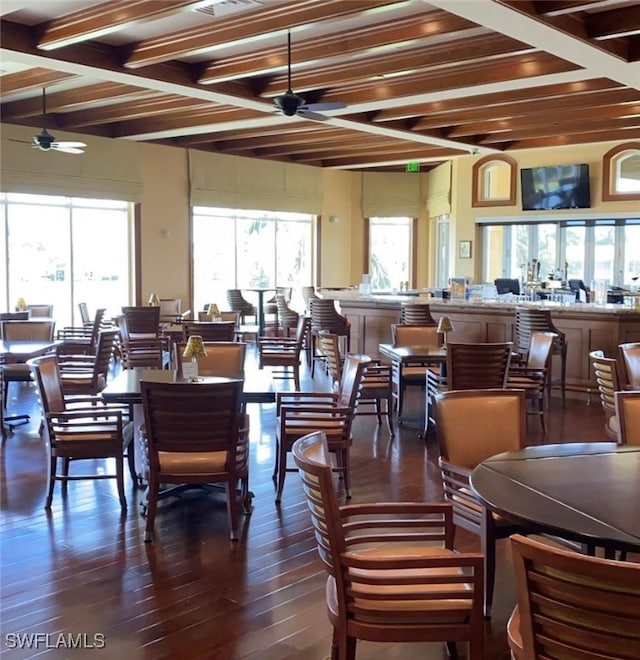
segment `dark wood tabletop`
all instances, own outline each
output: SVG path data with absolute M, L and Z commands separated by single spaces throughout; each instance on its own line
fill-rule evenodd
M 445 347 L 425 346 L 395 346 L 392 344 L 381 343 L 379 346 L 379 353 L 395 362 L 399 362 L 403 364 L 410 364 L 418 362 L 428 362 L 432 364 L 437 364 L 446 362 L 447 353 Z
M 180 380 L 175 370 L 165 369 L 147 369 L 138 367 L 133 369 L 126 369 L 112 379 L 101 393 L 104 401 L 108 403 L 121 403 L 130 404 L 141 403 L 140 380 L 159 382 L 176 382 Z M 275 392 L 271 378 L 265 373 L 252 373 L 250 377 L 245 380 L 241 399 L 243 404 L 252 403 L 270 403 L 275 402 Z M 217 377 L 203 377 L 202 382 L 214 382 Z
M 476 495 L 489 509 L 526 526 L 542 527 L 550 533 L 571 540 L 616 550 L 640 551 L 640 447 L 619 446 L 614 443 L 571 443 L 529 447 L 519 451 L 499 454 L 484 461 L 471 474 L 471 487 Z
M 4 358 L 7 362 L 24 362 L 32 358 L 38 357 L 47 353 L 63 343 L 59 340 L 46 341 L 34 340 L 2 340 L 0 343 L 0 357 Z

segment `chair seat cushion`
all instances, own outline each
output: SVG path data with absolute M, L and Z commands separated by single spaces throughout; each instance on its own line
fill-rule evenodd
M 190 475 L 222 473 L 226 471 L 227 451 L 209 452 L 164 452 L 160 451 L 158 455 L 161 473 L 180 474 Z
M 461 568 L 443 568 L 382 570 L 378 571 L 350 568 L 349 572 L 356 581 L 351 583 L 355 593 L 352 609 L 357 620 L 374 624 L 434 623 L 434 613 L 443 610 L 443 620 L 464 622 L 471 610 L 471 602 L 467 599 L 471 586 L 465 583 L 439 584 L 411 584 L 381 585 L 360 583 L 357 578 L 365 580 L 370 577 L 376 576 L 380 578 L 418 579 L 426 576 L 446 575 L 457 576 L 462 574 Z M 384 546 L 375 548 L 361 550 L 351 553 L 365 558 L 398 559 L 400 564 L 403 558 L 420 557 L 453 556 L 455 552 L 440 547 L 418 546 Z M 420 599 L 419 594 L 442 589 L 459 593 L 465 597 L 458 600 L 453 598 L 440 600 Z M 327 604 L 331 616 L 337 616 L 338 607 L 335 581 L 330 577 L 327 583 Z M 384 598 L 385 594 L 390 595 L 389 599 Z M 401 597 L 406 594 L 406 599 Z

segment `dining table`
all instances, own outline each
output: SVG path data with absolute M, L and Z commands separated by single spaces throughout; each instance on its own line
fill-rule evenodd
M 446 373 L 447 352 L 445 346 L 422 345 L 399 346 L 392 344 L 380 343 L 378 349 L 381 356 L 390 360 L 392 369 L 392 381 L 397 389 L 401 386 L 401 369 L 409 367 L 439 367 L 440 376 L 445 377 Z M 430 426 L 430 421 L 425 400 L 425 414 L 422 433 L 418 435 L 426 439 Z
M 61 340 L 0 340 L 0 369 L 5 365 L 9 365 L 17 363 L 24 363 L 31 359 L 43 356 L 54 350 L 63 343 Z M 3 416 L 3 422 L 1 432 L 3 439 L 8 431 L 13 431 L 11 421 L 21 424 L 29 421 L 29 414 L 14 416 Z M 7 387 L 7 381 L 4 381 L 3 387 Z M 4 405 L 4 401 L 0 401 L 0 405 Z
M 140 383 L 143 380 L 155 382 L 176 382 L 182 380 L 175 369 L 150 369 L 142 367 L 137 367 L 132 369 L 124 369 L 108 382 L 101 395 L 105 403 L 115 403 L 131 405 L 142 403 Z M 265 404 L 275 402 L 275 390 L 272 379 L 267 372 L 255 371 L 251 370 L 247 372 L 241 397 L 243 406 L 249 403 Z M 206 382 L 208 377 L 202 377 L 198 382 Z
M 246 288 L 242 290 L 253 293 L 257 295 L 257 314 L 258 336 L 264 336 L 265 325 L 264 310 L 264 294 L 268 292 L 275 292 L 277 287 L 255 287 L 253 288 Z
M 542 530 L 557 537 L 584 544 L 592 550 L 597 547 L 604 548 L 605 556 L 614 557 L 618 551 L 640 552 L 640 447 L 606 442 L 569 442 L 565 443 L 528 447 L 521 450 L 498 454 L 480 463 L 473 471 L 470 478 L 471 488 L 481 503 L 490 510 L 527 528 Z

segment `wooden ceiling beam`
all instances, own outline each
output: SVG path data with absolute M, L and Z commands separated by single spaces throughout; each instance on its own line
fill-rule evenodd
M 51 70 L 47 68 L 36 67 L 27 70 L 0 76 L 0 95 L 5 98 L 11 94 L 40 89 L 75 77 L 74 74 Z
M 228 18 L 217 20 L 213 23 L 143 41 L 135 45 L 125 65 L 129 68 L 138 68 L 194 54 L 201 54 L 213 51 L 222 44 L 255 38 L 255 35 L 286 30 L 298 26 L 317 21 L 342 17 L 347 15 L 394 4 L 391 0 L 324 0 L 320 3 L 316 0 L 292 0 L 288 2 L 269 5 Z
M 510 131 L 506 134 L 502 133 L 488 134 L 478 140 L 478 144 L 491 145 L 505 140 L 505 135 L 511 140 L 523 140 L 560 135 L 599 133 L 609 130 L 636 129 L 640 130 L 640 117 L 627 119 L 615 118 L 606 118 L 595 120 L 583 120 L 565 121 L 533 126 L 524 126 L 519 129 Z
M 60 112 L 69 111 L 84 106 L 94 106 L 102 101 L 111 101 L 117 98 L 125 98 L 147 92 L 147 90 L 139 87 L 106 82 L 84 86 L 70 90 L 48 93 L 46 99 L 48 112 Z M 17 118 L 38 115 L 42 114 L 42 99 L 40 95 L 27 99 L 6 103 L 2 105 L 3 116 L 5 120 L 11 120 Z
M 634 6 L 622 7 L 595 14 L 590 14 L 586 16 L 586 24 L 589 37 L 593 39 L 601 40 L 638 35 L 640 34 L 640 5 L 632 5 Z
M 422 40 L 427 44 L 436 37 L 440 38 L 447 34 L 455 35 L 455 38 L 464 38 L 464 32 L 478 32 L 478 28 L 468 21 L 441 11 L 428 10 L 414 14 L 410 17 L 370 25 L 310 40 L 300 41 L 296 40 L 292 69 L 295 73 L 302 63 L 329 58 L 340 60 L 352 55 L 369 51 L 378 48 L 381 43 L 392 44 L 399 44 Z M 287 66 L 287 50 L 285 45 L 281 47 L 255 50 L 235 57 L 217 58 L 204 68 L 198 82 L 202 84 L 213 84 L 226 80 L 258 75 L 262 76 L 285 71 Z
M 632 103 L 640 100 L 640 92 L 632 89 L 624 89 L 617 92 L 604 92 L 592 94 L 580 94 L 571 96 L 536 99 L 536 111 L 532 113 L 529 101 L 518 103 L 508 103 L 497 106 L 482 106 L 472 109 L 450 110 L 446 112 L 425 114 L 416 121 L 413 130 L 422 130 L 454 125 L 460 126 L 463 131 L 466 126 L 475 124 L 479 122 L 508 122 L 513 123 L 527 121 L 529 116 L 536 120 L 540 115 L 553 116 L 547 113 L 569 112 L 577 110 L 596 108 L 598 110 L 623 103 Z
M 414 104 L 399 108 L 379 111 L 370 120 L 375 123 L 391 121 L 419 115 L 454 112 L 465 109 L 486 108 L 492 112 L 504 104 L 535 101 L 539 98 L 563 97 L 567 95 L 577 96 L 579 94 L 589 95 L 602 90 L 611 90 L 626 89 L 619 84 L 607 79 L 595 79 L 577 82 L 543 86 L 534 88 L 521 88 L 505 92 L 500 92 L 493 94 L 479 95 L 434 102 L 418 105 Z
M 37 47 L 42 50 L 51 50 L 102 37 L 144 21 L 166 18 L 192 8 L 209 3 L 202 0 L 172 0 L 168 2 L 160 0 L 108 0 L 108 1 L 66 15 L 40 26 L 41 35 Z
M 315 67 L 312 73 L 301 71 L 293 77 L 293 87 L 297 93 L 304 93 L 310 90 L 327 88 L 337 89 L 354 81 L 370 79 L 371 81 L 384 80 L 386 76 L 396 76 L 404 71 L 412 74 L 435 72 L 449 65 L 463 66 L 482 62 L 485 67 L 488 59 L 492 64 L 497 58 L 535 52 L 531 47 L 499 35 L 482 36 L 434 46 L 420 44 L 414 49 L 368 57 L 364 60 L 350 60 L 342 64 L 329 63 L 323 67 Z M 263 89 L 261 96 L 271 97 L 286 91 L 288 83 L 287 76 L 278 75 L 272 78 Z
M 621 141 L 623 142 L 636 140 L 640 139 L 640 129 L 622 129 L 620 130 L 611 129 L 598 132 L 588 132 L 576 134 L 564 135 L 557 135 L 550 137 L 538 138 L 512 141 L 509 146 L 510 149 L 524 149 L 568 146 L 576 144 L 584 144 L 596 142 Z
M 570 14 L 582 11 L 586 11 L 601 10 L 612 6 L 619 5 L 620 0 L 535 0 L 533 4 L 536 10 L 540 15 L 553 16 L 555 15 Z

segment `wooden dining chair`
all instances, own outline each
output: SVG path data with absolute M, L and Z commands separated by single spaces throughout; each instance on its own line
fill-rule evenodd
M 526 403 L 524 390 L 495 389 L 491 390 L 457 390 L 441 392 L 435 396 L 432 405 L 439 448 L 439 464 L 445 501 L 452 504 L 454 524 L 479 536 L 485 564 L 485 584 L 484 610 L 487 617 L 491 615 L 495 578 L 496 556 L 496 541 L 509 536 L 523 528 L 491 512 L 481 504 L 472 491 L 469 480 L 472 470 L 485 459 L 502 452 L 519 450 L 526 445 Z
M 95 355 L 97 345 L 99 332 L 101 331 L 106 308 L 100 308 L 96 310 L 92 323 L 87 325 L 75 326 L 66 326 L 58 330 L 55 337 L 63 343 L 56 348 L 59 355 L 65 354 L 76 355 L 82 354 L 89 355 Z
M 588 556 L 566 550 L 517 534 L 511 538 L 512 561 L 516 579 L 517 603 L 507 625 L 508 643 L 516 660 L 532 660 L 543 658 L 634 660 L 640 657 L 640 564 Z
M 401 308 L 400 324 L 403 325 L 436 326 L 437 322 L 431 314 L 429 304 L 421 303 L 402 303 Z
M 329 450 L 335 457 L 334 470 L 342 477 L 346 499 L 351 498 L 350 467 L 350 450 L 352 442 L 351 432 L 357 398 L 364 368 L 369 358 L 365 356 L 346 355 L 339 391 L 328 392 L 276 392 L 276 411 L 278 422 L 276 437 L 276 460 L 273 476 L 276 486 L 276 504 L 280 503 L 287 472 L 295 471 L 294 467 L 288 467 L 287 458 L 295 441 L 302 436 L 313 431 L 323 431 L 327 437 Z
M 615 413 L 617 422 L 619 444 L 628 445 L 640 446 L 640 390 L 633 391 L 618 391 L 614 393 L 615 401 Z
M 483 569 L 481 555 L 476 553 L 456 553 L 453 549 L 453 526 L 451 505 L 441 503 L 383 502 L 338 506 L 328 442 L 324 433 L 316 432 L 301 437 L 293 444 L 292 453 L 303 483 L 319 555 L 327 573 L 326 600 L 328 616 L 333 629 L 331 657 L 340 659 L 355 658 L 357 639 L 381 642 L 446 642 L 451 655 L 455 655 L 455 642 L 468 644 L 468 660 L 483 659 L 484 632 L 482 615 Z
M 195 486 L 224 483 L 231 541 L 238 540 L 239 511 L 250 512 L 248 453 L 248 431 L 242 430 L 241 396 L 243 385 L 241 380 L 226 379 L 222 382 L 187 383 L 183 382 L 165 383 L 140 381 L 144 418 L 144 433 L 148 454 L 148 483 L 146 509 L 145 543 L 152 541 L 160 490 L 166 484 Z
M 39 318 L 37 317 L 51 318 L 53 315 L 53 310 L 54 306 L 51 304 L 27 304 L 27 310 L 31 318 Z
M 259 365 L 260 370 L 266 367 L 271 368 L 271 376 L 275 379 L 293 379 L 295 389 L 300 391 L 300 375 L 301 355 L 308 332 L 309 322 L 308 317 L 300 315 L 297 324 L 295 337 L 258 337 L 257 342 Z
M 618 366 L 616 358 L 605 357 L 604 352 L 600 350 L 596 350 L 589 353 L 589 359 L 592 366 L 596 381 L 600 398 L 602 408 L 605 415 L 605 421 L 604 430 L 606 435 L 610 440 L 617 441 L 619 440 L 618 420 L 616 415 L 615 398 L 615 392 L 621 390 L 620 380 L 618 374 Z
M 235 321 L 231 320 L 229 321 L 214 322 L 198 321 L 185 321 L 182 323 L 183 333 L 183 341 L 187 341 L 191 335 L 197 335 L 202 337 L 203 341 L 227 341 L 232 342 L 236 338 L 237 328 Z
M 620 361 L 619 360 L 620 370 L 620 385 L 624 388 L 634 390 L 640 390 L 640 342 L 627 342 L 618 345 Z
M 133 423 L 128 417 L 128 408 L 124 406 L 105 405 L 100 396 L 84 396 L 67 399 L 64 394 L 57 356 L 46 356 L 28 361 L 33 372 L 44 417 L 48 459 L 48 484 L 45 508 L 50 510 L 56 481 L 62 482 L 62 494 L 66 497 L 68 481 L 91 479 L 115 479 L 122 512 L 127 509 L 124 487 L 123 459 L 126 454 L 132 481 L 136 482 L 133 445 L 134 430 Z M 70 474 L 70 464 L 77 461 L 93 461 L 97 459 L 113 459 L 116 473 L 106 473 L 101 465 L 92 473 Z M 62 469 L 58 472 L 58 459 L 62 460 Z
M 245 369 L 246 343 L 232 341 L 228 342 L 220 341 L 204 341 L 203 345 L 205 349 L 206 355 L 198 358 L 198 375 L 203 376 L 221 376 L 229 378 L 244 379 Z M 174 358 L 173 363 L 176 368 L 178 377 L 182 377 L 183 354 L 187 344 L 183 342 L 177 342 L 174 346 Z
M 542 432 L 546 434 L 545 410 L 548 406 L 547 396 L 553 346 L 558 337 L 555 333 L 536 331 L 531 333 L 531 337 L 526 362 L 509 366 L 506 387 L 513 389 L 521 389 L 525 391 L 527 400 L 531 403 L 527 410 L 528 415 L 533 414 L 539 416 Z
M 404 404 L 405 391 L 409 386 L 424 388 L 428 371 L 433 369 L 433 363 L 427 360 L 423 361 L 417 360 L 413 363 L 404 365 L 399 362 L 392 362 L 392 379 L 393 393 L 395 400 L 395 413 L 400 423 Z M 435 324 L 423 325 L 414 325 L 392 324 L 391 329 L 392 342 L 394 346 L 416 346 L 438 348 L 440 340 Z

